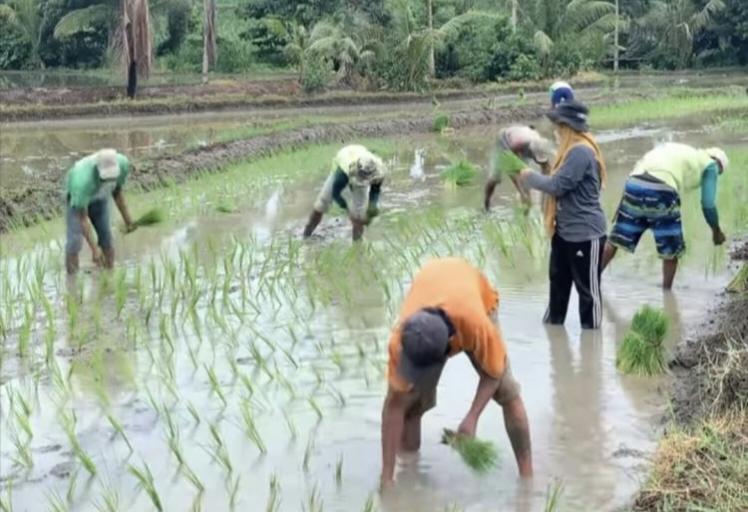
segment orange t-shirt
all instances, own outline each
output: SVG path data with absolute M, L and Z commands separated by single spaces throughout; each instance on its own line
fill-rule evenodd
M 402 306 L 398 322 L 391 335 L 389 345 L 388 382 L 394 390 L 404 392 L 410 390 L 411 384 L 397 373 L 402 347 L 401 341 L 400 324 L 411 315 L 424 308 L 430 307 L 441 308 L 449 318 L 455 328 L 455 334 L 450 340 L 450 357 L 464 351 L 471 354 L 481 369 L 494 378 L 501 378 L 505 368 L 506 348 L 501 333 L 489 316 L 498 306 L 498 294 L 483 274 L 464 259 L 453 257 L 428 261 L 416 275 Z

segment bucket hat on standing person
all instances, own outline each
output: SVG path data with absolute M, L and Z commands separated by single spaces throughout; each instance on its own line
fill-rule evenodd
M 720 173 L 726 171 L 729 164 L 729 160 L 725 152 L 720 148 L 716 147 L 712 147 L 705 150 L 705 151 L 710 157 L 718 162 L 720 166 Z
M 104 181 L 113 180 L 118 178 L 120 174 L 120 168 L 117 159 L 117 152 L 113 149 L 103 149 L 95 153 L 94 157 L 99 175 L 100 179 Z
M 439 310 L 429 308 L 420 310 L 406 319 L 401 326 L 401 334 L 402 354 L 399 364 L 399 373 L 419 390 L 425 390 L 436 385 L 447 358 L 449 350 L 449 339 L 454 332 L 445 314 Z
M 583 103 L 575 100 L 571 100 L 559 104 L 551 111 L 546 114 L 549 119 L 555 124 L 565 124 L 577 132 L 584 133 L 589 131 L 589 127 L 587 122 L 589 110 Z

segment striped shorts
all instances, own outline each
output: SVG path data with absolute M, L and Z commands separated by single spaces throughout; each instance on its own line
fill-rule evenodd
M 680 197 L 677 191 L 662 182 L 652 181 L 635 176 L 630 176 L 626 183 L 622 200 L 617 211 L 609 241 L 614 245 L 633 253 L 643 233 L 648 229 L 652 229 L 659 257 L 665 259 L 674 259 L 682 255 L 685 250 L 685 244 L 682 227 L 680 204 Z

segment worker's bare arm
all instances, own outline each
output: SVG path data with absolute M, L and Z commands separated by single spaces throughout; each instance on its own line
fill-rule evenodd
M 499 387 L 501 381 L 488 375 L 479 368 L 477 368 L 480 378 L 474 399 L 470 409 L 461 423 L 459 427 L 459 432 L 472 437 L 475 433 L 480 416 L 488 403 L 495 394 Z
M 396 391 L 391 388 L 387 392 L 382 411 L 381 443 L 382 445 L 382 462 L 381 483 L 382 487 L 386 487 L 390 485 L 394 482 L 394 473 L 397 451 L 402 439 L 406 412 L 408 404 L 408 394 Z
M 123 219 L 127 232 L 133 231 L 136 227 L 131 218 L 127 204 L 122 189 L 118 187 L 113 194 L 114 201 Z
M 528 206 L 531 205 L 531 197 L 529 191 L 523 186 L 521 182 L 517 176 L 512 176 L 510 179 L 514 185 L 520 195 L 520 200 L 521 198 L 522 203 Z

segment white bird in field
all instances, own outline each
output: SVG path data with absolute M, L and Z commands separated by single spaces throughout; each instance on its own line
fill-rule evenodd
M 420 148 L 415 150 L 414 161 L 410 169 L 410 177 L 415 180 L 423 180 L 425 176 L 423 167 L 424 161 L 424 150 Z

